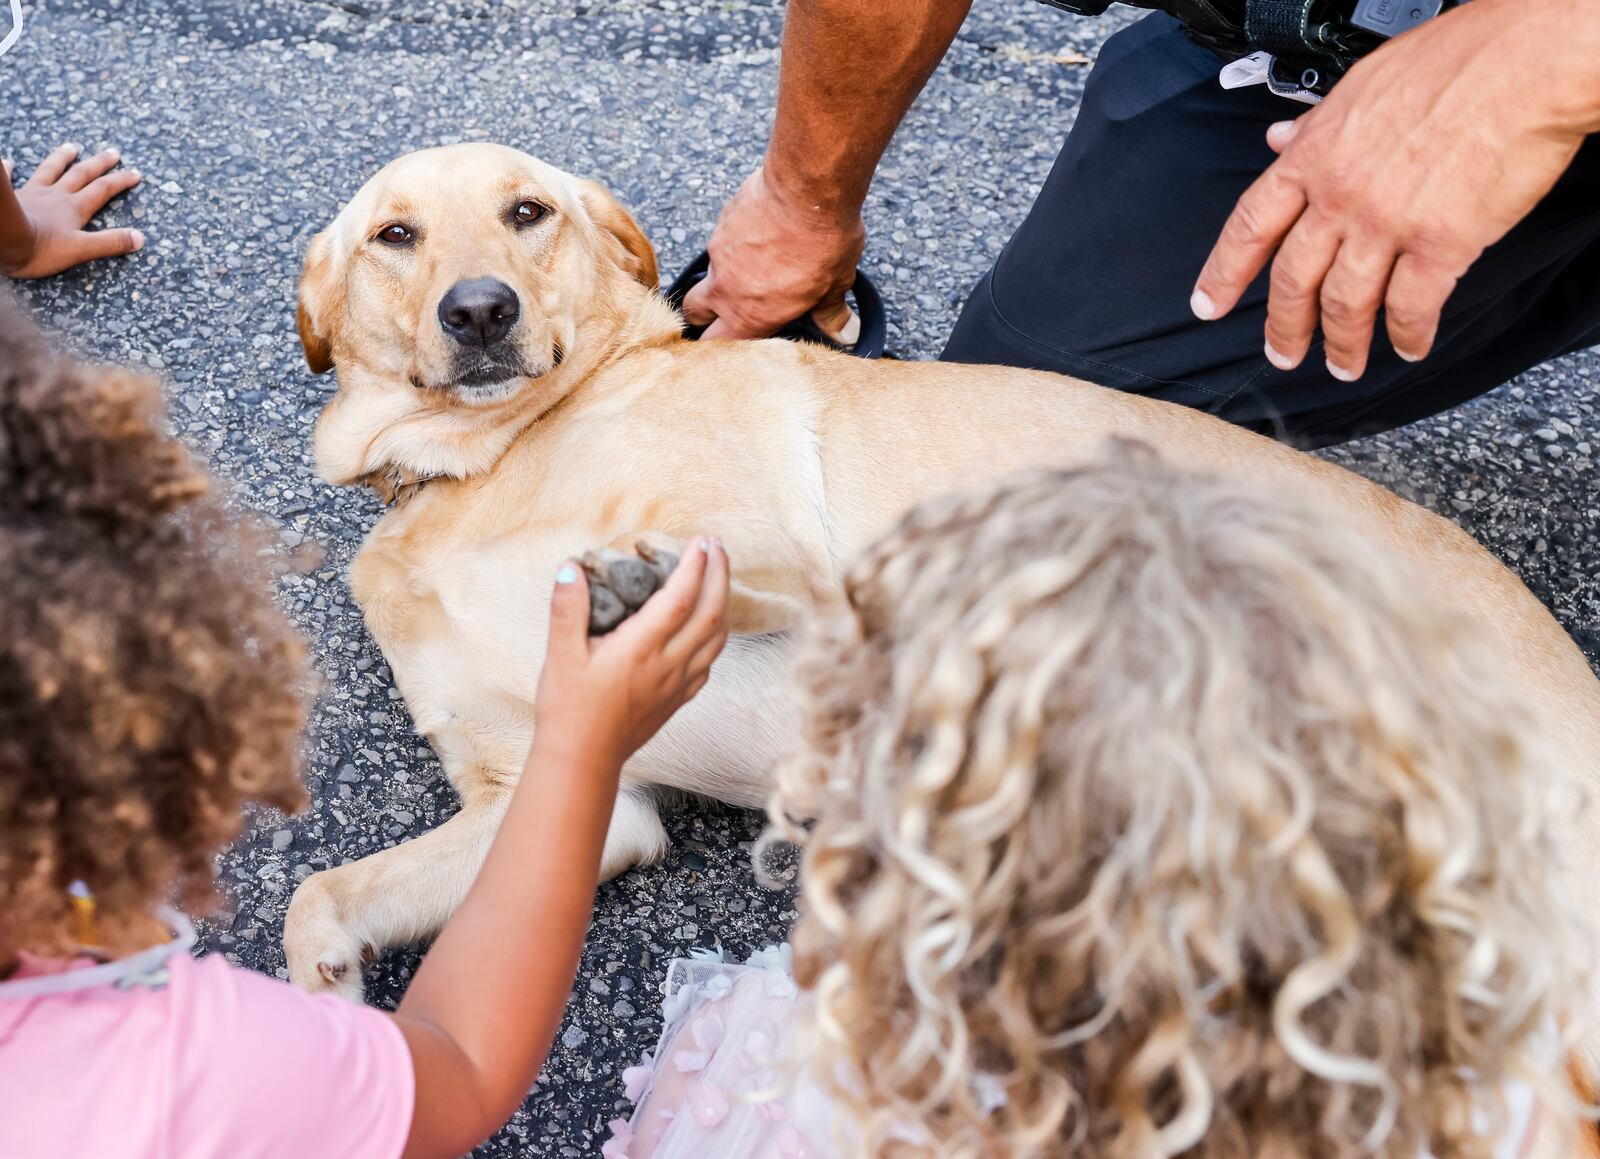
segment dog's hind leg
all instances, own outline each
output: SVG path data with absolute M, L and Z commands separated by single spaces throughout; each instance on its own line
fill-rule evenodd
M 651 864 L 661 859 L 670 847 L 668 837 L 660 819 L 656 803 L 647 791 L 625 784 L 618 794 L 602 854 L 600 873 L 601 880 L 608 880 L 636 867 Z
M 510 786 L 486 787 L 466 799 L 460 811 L 438 827 L 417 838 L 368 857 L 309 876 L 295 891 L 286 919 L 284 945 L 291 981 L 309 991 L 332 991 L 357 1000 L 362 996 L 362 963 L 387 947 L 421 940 L 438 932 L 464 898 L 483 862 L 510 800 Z

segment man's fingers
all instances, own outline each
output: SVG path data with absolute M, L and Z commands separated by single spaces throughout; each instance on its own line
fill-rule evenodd
M 1212 320 L 1228 313 L 1306 208 L 1304 189 L 1281 174 L 1278 162 L 1257 179 L 1236 204 L 1200 274 L 1191 299 L 1192 311 L 1203 320 Z
M 73 192 L 81 190 L 113 169 L 120 160 L 120 152 L 114 148 L 108 148 L 92 156 L 79 161 L 66 170 L 58 182 L 66 191 Z
M 550 626 L 547 647 L 547 659 L 559 663 L 579 660 L 587 654 L 588 642 L 589 597 L 586 577 L 582 568 L 569 560 L 557 569 L 550 605 Z
M 1280 370 L 1289 370 L 1299 365 L 1312 342 L 1318 319 L 1318 299 L 1322 282 L 1339 249 L 1339 239 L 1328 224 L 1310 213 L 1302 217 L 1282 245 L 1273 261 L 1270 280 L 1264 351 L 1269 361 Z
M 1266 142 L 1273 151 L 1280 154 L 1290 145 L 1298 133 L 1304 117 L 1276 122 L 1268 127 L 1266 134 Z
M 841 294 L 837 300 L 820 304 L 811 312 L 811 318 L 822 331 L 835 341 L 846 347 L 853 347 L 860 338 L 860 320 Z
M 710 325 L 717 317 L 709 304 L 713 276 L 709 272 L 706 277 L 691 287 L 685 296 L 681 309 L 684 317 L 691 325 L 702 327 Z
M 712 547 L 709 539 L 696 539 L 686 547 L 677 566 L 665 584 L 647 600 L 639 612 L 625 622 L 613 633 L 613 637 L 626 638 L 635 637 L 659 649 L 679 633 L 696 610 Z
M 717 315 L 715 321 L 702 333 L 702 339 L 719 340 L 744 339 L 755 339 L 768 337 L 775 332 L 776 327 L 765 327 L 751 324 L 728 314 Z
M 35 170 L 29 180 L 28 184 L 50 185 L 58 181 L 81 151 L 77 144 L 64 144 L 53 150 Z
M 716 296 L 718 292 L 714 271 L 686 293 L 682 309 L 685 319 L 692 325 L 706 327 L 700 338 L 709 340 L 760 338 L 771 336 L 781 324 L 769 326 L 744 318 L 737 312 L 725 310 L 717 305 Z
M 1413 254 L 1404 253 L 1399 256 L 1389 281 L 1384 305 L 1387 331 L 1395 351 L 1406 361 L 1419 361 L 1432 350 L 1442 310 L 1459 279 L 1448 271 Z
M 138 170 L 129 169 L 114 171 L 101 176 L 84 187 L 79 195 L 79 202 L 85 214 L 85 219 L 92 217 L 114 198 L 139 184 L 143 177 Z
M 1328 372 L 1336 379 L 1347 382 L 1356 380 L 1366 371 L 1377 313 L 1382 306 L 1394 261 L 1392 252 L 1382 245 L 1352 237 L 1346 239 L 1323 282 L 1319 304 Z

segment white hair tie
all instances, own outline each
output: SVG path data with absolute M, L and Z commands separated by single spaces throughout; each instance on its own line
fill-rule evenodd
M 0 42 L 0 57 L 20 40 L 22 26 L 21 0 L 11 0 L 9 5 L 12 19 L 12 28 Z

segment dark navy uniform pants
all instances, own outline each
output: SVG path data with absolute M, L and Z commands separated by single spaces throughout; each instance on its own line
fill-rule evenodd
M 1263 139 L 1267 126 L 1304 110 L 1260 87 L 1228 91 L 1218 85 L 1219 58 L 1186 40 L 1174 20 L 1156 13 L 1108 40 L 1088 80 L 1079 115 L 1036 202 L 990 272 L 975 287 L 941 357 L 950 361 L 998 363 L 1058 371 L 1118 389 L 1200 408 L 1232 422 L 1313 447 L 1395 427 L 1453 407 L 1554 356 L 1600 343 L 1600 137 L 1589 139 L 1564 177 L 1530 216 L 1478 260 L 1448 301 L 1433 353 L 1417 365 L 1404 362 L 1390 348 L 1380 320 L 1373 354 L 1364 378 L 1347 385 L 1326 373 L 1319 339 L 1299 369 L 1279 372 L 1262 355 L 1268 279 L 1264 271 L 1228 318 L 1203 324 L 1188 309 L 1193 283 L 1237 199 L 1274 158 Z

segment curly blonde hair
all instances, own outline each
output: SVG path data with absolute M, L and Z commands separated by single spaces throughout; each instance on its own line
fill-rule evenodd
M 1565 1100 L 1554 1028 L 1577 989 L 1544 802 L 1548 769 L 1532 719 L 1457 618 L 1440 609 L 1335 517 L 1228 482 L 1167 470 L 1145 449 L 1125 446 L 1087 470 L 1035 473 L 916 509 L 848 570 L 843 604 L 820 619 L 798 661 L 805 752 L 781 770 L 769 837 L 805 845 L 795 972 L 814 993 L 806 1046 L 815 1074 L 849 1110 L 859 1154 L 1202 1156 L 1488 1156 L 1506 1118 L 1501 1081 L 1528 1081 L 1547 1105 Z
M 307 686 L 302 643 L 272 602 L 259 549 L 266 540 L 221 504 L 209 473 L 164 429 L 160 387 L 148 378 L 112 368 L 84 367 L 53 353 L 19 309 L 0 295 L 0 946 L 56 955 L 77 949 L 66 890 L 75 879 L 87 883 L 97 897 L 98 942 L 109 953 L 123 953 L 149 939 L 151 907 L 169 899 L 200 909 L 213 897 L 213 857 L 241 826 L 241 805 L 249 799 L 293 810 L 307 800 L 297 774 Z

